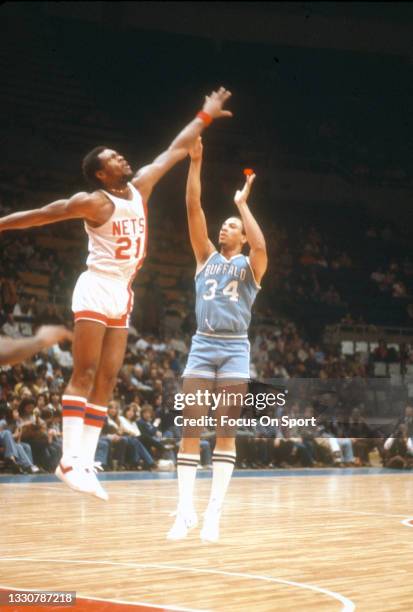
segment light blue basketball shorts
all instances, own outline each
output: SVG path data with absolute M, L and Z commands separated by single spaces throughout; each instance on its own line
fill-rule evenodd
M 250 380 L 250 343 L 248 338 L 235 339 L 229 338 L 221 338 L 196 334 L 192 338 L 191 347 L 186 367 L 182 376 L 186 378 L 227 379 L 237 379 Z

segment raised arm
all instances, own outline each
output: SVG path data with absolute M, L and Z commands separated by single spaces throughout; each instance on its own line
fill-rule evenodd
M 210 240 L 209 240 L 205 215 L 201 203 L 201 173 L 203 149 L 201 137 L 198 137 L 192 149 L 189 150 L 191 161 L 187 179 L 186 192 L 186 202 L 190 239 L 197 263 L 197 267 L 201 267 L 208 257 L 216 249 Z
M 140 169 L 132 181 L 133 185 L 139 190 L 144 200 L 147 200 L 152 190 L 158 181 L 178 162 L 185 158 L 188 153 L 189 149 L 193 144 L 195 140 L 210 123 L 215 119 L 232 116 L 231 112 L 227 110 L 223 110 L 223 104 L 232 96 L 230 92 L 221 87 L 217 92 L 213 91 L 210 96 L 206 96 L 202 111 L 187 125 L 183 129 L 176 137 L 166 151 L 162 153 L 150 164 Z
M 265 239 L 263 234 L 257 222 L 249 209 L 247 202 L 252 185 L 255 179 L 255 173 L 246 177 L 246 181 L 242 191 L 238 190 L 235 195 L 234 201 L 237 206 L 244 225 L 246 235 L 250 248 L 249 258 L 256 282 L 259 284 L 267 268 L 268 260 Z
M 99 205 L 99 196 L 95 194 L 90 194 L 85 192 L 81 192 L 68 199 L 61 199 L 37 209 L 13 213 L 0 219 L 0 231 L 23 229 L 38 226 L 44 225 L 66 220 L 82 218 L 93 223 L 98 223 L 102 222 L 102 211 Z

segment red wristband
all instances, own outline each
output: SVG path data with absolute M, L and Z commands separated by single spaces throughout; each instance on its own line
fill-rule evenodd
M 201 111 L 197 113 L 196 117 L 201 119 L 204 123 L 206 127 L 207 127 L 212 123 L 213 119 L 209 114 L 203 111 Z

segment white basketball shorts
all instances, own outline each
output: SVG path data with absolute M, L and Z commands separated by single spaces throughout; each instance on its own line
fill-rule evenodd
M 110 328 L 128 328 L 130 315 L 133 305 L 133 292 L 124 281 L 108 276 L 98 274 L 89 270 L 82 273 L 79 277 L 73 293 L 72 304 L 72 310 L 74 314 L 75 322 L 81 320 L 88 320 L 100 323 Z

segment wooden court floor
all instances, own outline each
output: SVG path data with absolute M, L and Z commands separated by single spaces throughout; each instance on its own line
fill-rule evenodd
M 236 478 L 232 480 L 222 520 L 222 536 L 219 544 L 201 544 L 197 528 L 185 541 L 171 543 L 164 538 L 174 518 L 170 516 L 176 504 L 176 480 L 111 481 L 104 483 L 111 497 L 107 503 L 72 492 L 59 483 L 0 484 L 0 504 L 2 533 L 0 557 L 0 585 L 6 587 L 59 591 L 75 591 L 80 595 L 112 600 L 112 607 L 105 608 L 103 602 L 93 609 L 115 610 L 114 600 L 169 609 L 223 612 L 250 611 L 409 611 L 413 611 L 413 519 L 413 473 L 345 475 L 333 471 L 326 475 L 300 475 Z M 197 509 L 201 515 L 208 498 L 210 479 L 197 481 Z M 75 610 L 89 608 L 85 602 Z

